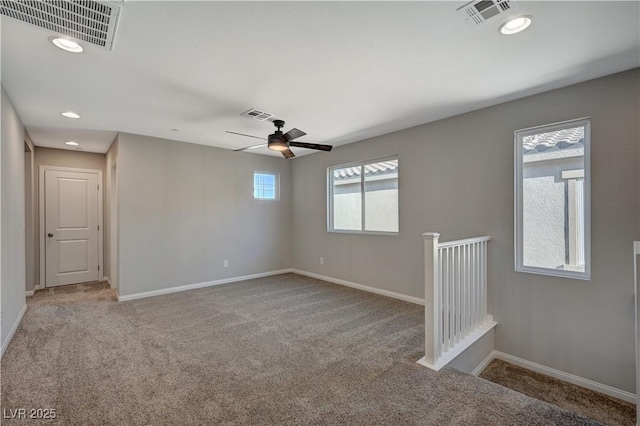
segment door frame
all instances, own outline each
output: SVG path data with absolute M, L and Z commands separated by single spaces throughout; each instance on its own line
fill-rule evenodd
M 24 138 L 25 149 L 28 148 L 29 159 L 27 167 L 27 161 L 25 161 L 25 244 L 26 282 L 25 291 L 27 296 L 32 295 L 35 290 L 39 288 L 38 282 L 39 280 L 36 274 L 36 256 L 37 218 L 36 189 L 35 156 L 35 148 L 28 135 Z M 27 185 L 27 172 L 29 175 L 29 185 Z
M 118 206 L 119 202 L 118 197 L 118 159 L 117 155 L 110 165 L 108 179 L 110 180 L 109 184 L 110 193 L 108 194 L 110 211 L 108 212 L 110 217 L 109 226 L 109 261 L 110 269 L 109 273 L 110 283 L 112 287 L 117 289 L 119 295 L 119 276 L 118 265 L 119 267 L 118 232 L 119 223 Z
M 634 241 L 633 245 L 634 249 L 634 293 L 635 327 L 636 369 L 636 412 L 637 418 L 636 425 L 640 425 L 640 294 L 639 271 L 638 271 L 640 264 L 640 241 Z
M 98 277 L 99 281 L 104 279 L 103 256 L 103 198 L 102 193 L 104 184 L 102 178 L 102 170 L 87 169 L 40 165 L 39 168 L 39 205 L 38 209 L 39 221 L 39 234 L 40 249 L 39 264 L 40 268 L 39 273 L 40 288 L 46 288 L 46 267 L 45 250 L 46 246 L 45 229 L 45 171 L 60 171 L 93 174 L 97 174 L 98 188 L 98 204 L 97 208 L 98 212 L 98 264 L 99 270 Z

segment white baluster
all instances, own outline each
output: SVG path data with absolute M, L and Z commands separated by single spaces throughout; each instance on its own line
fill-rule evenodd
M 443 349 L 444 351 L 448 350 L 449 344 L 449 284 L 451 273 L 451 268 L 450 266 L 451 262 L 449 249 L 448 248 L 445 250 L 446 256 L 446 266 L 445 270 L 446 270 L 445 278 L 442 283 L 442 289 L 444 297 L 443 300 L 444 330 L 444 345 Z
M 468 270 L 469 256 L 470 254 L 468 245 L 465 245 L 464 250 L 464 278 L 463 285 L 461 291 L 462 292 L 461 297 L 461 339 L 466 335 L 467 326 L 466 324 L 468 315 L 467 308 L 467 304 L 469 284 Z

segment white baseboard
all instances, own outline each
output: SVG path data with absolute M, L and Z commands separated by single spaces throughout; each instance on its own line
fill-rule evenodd
M 474 375 L 479 375 L 493 359 L 499 359 L 532 371 L 539 373 L 570 383 L 625 401 L 634 404 L 637 402 L 635 394 L 587 379 L 546 366 L 521 358 L 498 351 L 494 350 L 473 372 Z
M 264 277 L 283 274 L 292 272 L 291 268 L 282 270 L 272 271 L 263 273 L 234 277 L 211 281 L 191 284 L 144 292 L 125 295 L 117 295 L 117 301 L 121 302 L 157 296 L 179 292 L 196 289 L 214 286 Z
M 296 269 L 292 269 L 290 272 L 309 277 L 345 286 L 381 295 L 393 298 L 420 305 L 424 305 L 424 299 L 378 288 L 361 284 L 351 282 L 318 274 Z
M 29 291 L 25 291 L 25 293 L 26 297 L 30 297 L 34 295 L 35 291 L 39 290 L 40 289 L 40 285 L 34 285 L 33 289 Z
M 13 338 L 18 328 L 27 309 L 27 305 L 25 303 L 11 329 L 8 335 L 5 340 L 2 344 L 0 351 L 0 359 L 4 354 Z
M 233 277 L 224 279 L 186 285 L 151 291 L 118 296 L 118 301 L 127 301 L 156 296 L 178 292 L 230 283 L 247 280 L 288 273 L 294 273 L 353 288 L 401 300 L 420 305 L 424 305 L 424 299 L 406 295 L 391 291 L 334 278 L 296 269 L 285 269 L 281 270 L 243 276 Z
M 496 351 L 494 349 L 471 373 L 471 374 L 475 376 L 479 376 L 487 367 L 494 358 L 495 360 L 495 355 Z

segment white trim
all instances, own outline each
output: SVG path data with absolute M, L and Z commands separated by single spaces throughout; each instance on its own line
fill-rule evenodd
M 109 225 L 109 245 L 110 251 L 109 256 L 110 272 L 110 281 L 109 281 L 111 288 L 116 288 L 119 295 L 118 284 L 118 272 L 119 262 L 118 258 L 119 254 L 118 249 L 119 234 L 118 236 L 119 218 L 118 209 L 119 204 L 118 187 L 118 156 L 114 157 L 107 171 L 108 186 L 110 191 L 108 195 L 109 199 L 109 205 L 110 209 L 108 213 L 110 218 Z
M 480 365 L 473 370 L 473 375 L 479 375 L 493 359 L 498 359 L 516 365 L 520 367 L 582 387 L 603 394 L 634 404 L 636 403 L 636 395 L 632 393 L 622 390 L 565 372 L 549 367 L 518 357 L 494 350 Z
M 109 277 L 107 276 L 103 276 L 103 281 L 105 281 L 109 284 L 110 288 L 113 288 L 113 286 Z
M 25 291 L 25 293 L 26 297 L 30 297 L 34 295 L 36 291 L 40 289 L 40 287 L 39 285 L 35 285 L 31 291 Z
M 4 354 L 13 338 L 18 328 L 27 309 L 27 305 L 25 303 L 11 329 L 2 345 L 0 352 L 0 359 Z
M 146 292 L 136 293 L 129 295 L 117 296 L 119 302 L 121 302 L 156 296 L 189 290 L 219 285 L 258 278 L 283 274 L 288 273 L 292 273 L 329 282 L 340 285 L 401 300 L 420 305 L 424 305 L 424 299 L 395 292 L 326 276 L 296 269 L 285 269 L 275 271 L 235 277 L 199 283 L 191 284 Z
M 281 270 L 267 272 L 243 276 L 234 277 L 211 281 L 191 284 L 144 292 L 127 295 L 117 295 L 117 301 L 122 302 L 163 295 L 190 290 L 214 286 L 241 281 L 288 273 L 293 272 L 290 268 Z
M 33 290 L 29 290 L 25 291 L 25 295 L 28 297 L 29 297 L 33 296 L 36 292 L 36 291 L 40 290 L 40 286 L 36 284 L 36 285 L 33 286 Z
M 99 228 L 98 235 L 98 265 L 99 267 L 98 280 L 101 280 L 105 271 L 103 265 L 103 234 L 104 230 L 103 211 L 103 188 L 104 184 L 102 176 L 102 170 L 62 167 L 55 166 L 39 165 L 39 204 L 38 208 L 39 224 L 39 234 L 40 250 L 39 265 L 40 269 L 39 286 L 46 289 L 45 264 L 45 250 L 46 246 L 45 235 L 45 203 L 44 199 L 45 195 L 45 184 L 44 179 L 45 175 L 45 171 L 61 171 L 83 173 L 97 174 L 98 186 L 98 224 Z
M 99 267 L 98 279 L 102 280 L 104 276 L 104 229 L 104 197 L 103 192 L 105 184 L 103 178 L 102 171 L 98 170 L 98 195 L 97 193 L 98 199 L 98 246 L 98 269 Z
M 440 356 L 435 364 L 431 364 L 426 361 L 426 357 L 422 357 L 417 363 L 433 370 L 438 371 L 451 362 L 469 348 L 497 325 L 496 321 L 493 321 L 492 316 L 488 315 L 488 319 L 480 326 L 457 343 L 451 348 Z
M 633 263 L 634 269 L 634 305 L 635 321 L 634 326 L 635 330 L 635 350 L 636 372 L 635 370 L 636 378 L 636 393 L 640 395 L 640 301 L 638 293 L 638 264 L 639 260 L 638 255 L 640 255 L 640 241 L 633 241 L 634 253 Z M 640 397 L 635 400 L 636 406 L 636 415 L 637 419 L 640 419 Z
M 478 376 L 484 371 L 495 357 L 496 351 L 492 350 L 482 362 L 472 370 L 471 374 L 477 377 Z
M 290 272 L 301 275 L 337 284 L 385 296 L 389 297 L 424 306 L 424 299 L 395 292 L 352 282 L 305 271 L 295 269 L 291 269 Z
M 399 236 L 399 232 L 395 231 L 369 231 L 349 230 L 332 230 L 328 233 L 341 234 L 348 234 L 367 235 L 390 236 Z
M 460 245 L 470 244 L 483 242 L 487 242 L 491 240 L 491 236 L 481 236 L 477 237 L 459 240 L 453 241 L 442 242 L 438 244 L 438 248 L 446 248 L 455 246 Z M 435 235 L 439 236 L 441 234 L 435 233 L 424 233 L 422 237 L 428 236 Z

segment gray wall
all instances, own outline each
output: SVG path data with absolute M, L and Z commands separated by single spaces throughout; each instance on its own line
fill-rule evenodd
M 70 150 L 35 147 L 35 177 L 38 183 L 40 166 L 51 166 L 98 170 L 103 171 L 103 181 L 100 185 L 103 190 L 103 211 L 104 209 L 106 193 L 104 182 L 105 178 L 106 160 L 106 154 L 92 153 Z M 42 232 L 39 228 L 40 223 L 38 219 L 36 229 L 38 229 L 35 248 L 35 271 L 36 281 L 39 281 L 40 267 L 40 236 Z M 38 213 L 39 211 L 39 184 L 36 183 L 35 187 L 36 207 Z M 29 283 L 27 283 L 27 290 L 31 290 Z
M 441 241 L 489 234 L 494 238 L 489 244 L 489 309 L 498 323 L 495 334 L 497 350 L 630 392 L 635 390 L 632 241 L 639 238 L 639 128 L 639 70 L 633 70 L 341 147 L 329 153 L 316 154 L 295 159 L 292 164 L 293 236 L 292 250 L 294 268 L 419 297 L 423 297 L 423 231 L 441 232 Z M 592 116 L 592 281 L 585 281 L 514 272 L 513 194 L 514 164 L 513 132 L 518 129 L 577 118 Z M 326 167 L 339 164 L 386 157 L 399 155 L 400 232 L 398 236 L 359 235 L 326 233 Z
M 1 323 L 1 340 L 3 346 L 22 309 L 26 305 L 25 288 L 25 194 L 24 149 L 25 131 L 16 111 L 3 86 L 1 86 L 1 137 L 0 156 L 1 165 L 0 169 L 1 201 L 2 212 L 1 217 L 1 256 L 0 265 L 1 283 L 0 289 Z
M 291 210 L 290 187 L 290 163 L 283 159 L 149 137 L 120 133 L 118 147 L 119 211 L 119 296 L 172 287 L 289 268 L 291 264 L 290 255 Z M 254 170 L 280 173 L 281 195 L 278 201 L 253 200 L 253 174 Z M 229 268 L 223 268 L 224 259 L 229 260 Z

